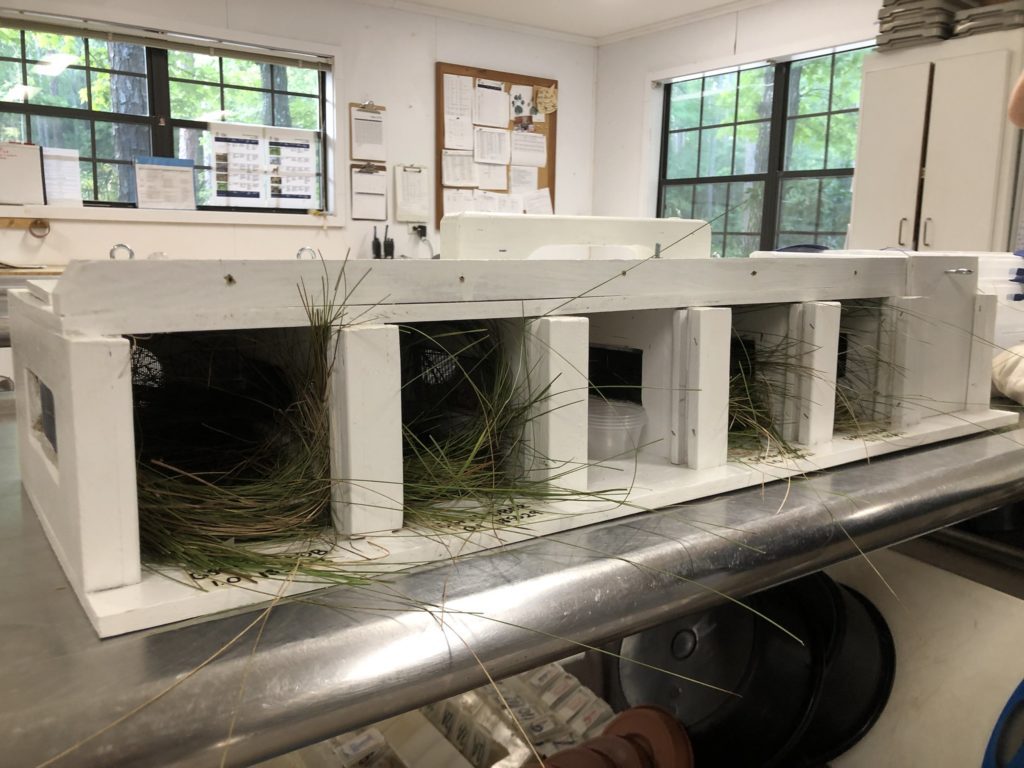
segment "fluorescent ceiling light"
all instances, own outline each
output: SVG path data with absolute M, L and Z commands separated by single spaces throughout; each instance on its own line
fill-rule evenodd
M 53 77 L 58 76 L 70 66 L 78 63 L 79 59 L 76 55 L 63 53 L 52 53 L 44 56 L 42 62 L 33 66 L 32 71 L 37 74 Z

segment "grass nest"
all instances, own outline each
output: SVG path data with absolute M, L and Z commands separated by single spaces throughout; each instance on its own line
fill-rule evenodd
M 523 337 L 525 322 L 470 322 L 422 323 L 401 327 L 404 504 L 407 518 L 430 527 L 473 518 L 481 519 L 519 508 L 524 500 L 550 500 L 561 493 L 549 483 L 530 479 L 528 466 L 543 457 L 532 456 L 527 435 L 530 422 L 544 411 L 550 387 L 531 388 L 529 365 L 509 350 L 506 341 L 510 336 Z
M 332 547 L 328 391 L 334 342 L 332 329 L 340 320 L 339 309 L 311 304 L 303 291 L 310 323 L 309 328 L 157 334 L 132 338 L 132 366 L 140 540 L 144 560 L 155 565 L 177 565 L 197 575 L 226 574 L 245 576 L 298 573 L 351 580 L 309 549 L 324 553 Z

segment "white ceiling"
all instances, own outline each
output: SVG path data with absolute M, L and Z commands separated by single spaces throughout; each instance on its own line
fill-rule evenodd
M 487 18 L 518 25 L 523 25 L 600 40 L 619 36 L 715 9 L 761 4 L 748 0 L 486 0 L 416 0 L 405 5 L 418 5 L 451 12 Z

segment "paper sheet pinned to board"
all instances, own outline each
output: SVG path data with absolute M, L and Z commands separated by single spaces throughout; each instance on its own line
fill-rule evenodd
M 511 164 L 521 166 L 529 166 L 542 168 L 547 166 L 547 149 L 546 136 L 542 133 L 522 131 L 513 131 L 511 138 Z
M 474 133 L 474 160 L 478 163 L 508 165 L 510 156 L 509 130 L 503 129 L 476 127 Z
M 474 108 L 473 123 L 480 125 L 507 128 L 510 118 L 510 103 L 509 94 L 505 90 L 505 83 L 500 81 L 488 80 L 480 78 L 476 80 L 474 91 Z
M 450 149 L 473 150 L 473 125 L 470 118 L 453 116 L 444 116 L 444 147 Z
M 508 167 L 504 165 L 477 163 L 476 168 L 479 189 L 498 191 L 506 191 L 508 188 Z
M 473 146 L 473 77 L 450 74 L 444 74 L 443 82 L 444 113 L 443 117 L 444 133 L 444 148 L 472 150 Z
M 521 214 L 524 212 L 524 204 L 522 195 L 497 193 L 495 201 L 495 213 Z
M 477 166 L 473 159 L 473 151 L 455 150 L 442 150 L 442 187 L 476 187 L 478 183 L 476 171 Z
M 530 166 L 521 166 L 511 165 L 509 174 L 510 188 L 511 193 L 517 193 L 522 194 L 534 191 L 538 189 L 538 168 Z
M 463 212 L 475 210 L 474 205 L 474 191 L 469 189 L 445 189 L 443 192 L 443 210 L 442 215 L 450 215 Z
M 553 206 L 548 188 L 542 188 L 523 196 L 524 207 L 526 214 L 545 214 L 549 215 L 553 214 Z

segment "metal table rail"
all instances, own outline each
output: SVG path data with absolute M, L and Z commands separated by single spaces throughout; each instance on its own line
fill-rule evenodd
M 805 480 L 786 482 L 572 531 L 396 576 L 374 587 L 331 589 L 271 608 L 98 641 L 72 594 L 20 488 L 14 468 L 13 428 L 0 422 L 0 530 L 0 639 L 4 661 L 0 669 L 2 764 L 13 766 L 205 766 L 224 765 L 246 765 L 486 683 L 486 672 L 497 679 L 678 616 L 820 569 L 834 563 L 933 531 L 1024 496 L 1024 430 L 972 438 L 839 469 Z

